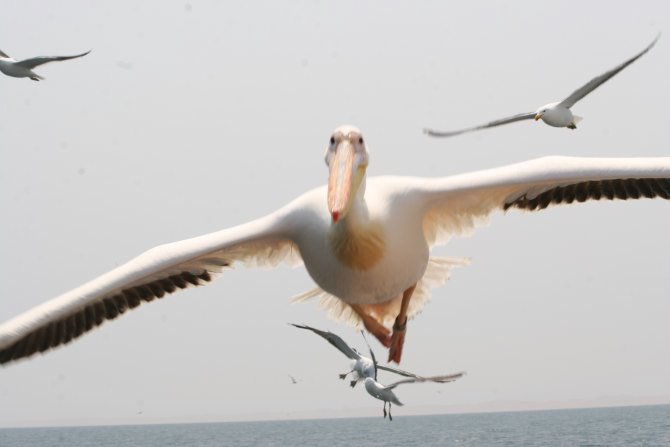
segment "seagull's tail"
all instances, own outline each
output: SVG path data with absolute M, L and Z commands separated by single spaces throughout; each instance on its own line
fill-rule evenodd
M 578 124 L 581 120 L 582 122 L 583 118 L 579 116 L 573 115 L 573 124 Z

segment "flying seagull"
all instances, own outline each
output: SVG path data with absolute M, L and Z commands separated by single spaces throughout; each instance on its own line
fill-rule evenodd
M 428 377 L 418 377 L 405 379 L 386 385 L 379 383 L 376 378 L 371 377 L 367 377 L 364 382 L 365 390 L 372 396 L 384 402 L 383 415 L 385 418 L 387 414 L 386 406 L 388 403 L 388 415 L 390 420 L 392 420 L 391 409 L 391 403 L 395 404 L 399 406 L 403 406 L 394 392 L 394 390 L 398 385 L 412 383 L 421 383 L 425 382 L 444 383 L 453 382 L 461 377 L 466 373 L 461 372 L 451 375 Z
M 82 57 L 90 53 L 91 50 L 77 55 L 69 56 L 41 56 L 18 61 L 0 50 L 0 71 L 8 76 L 20 78 L 26 77 L 35 81 L 44 80 L 45 78 L 31 71 L 36 67 L 51 62 L 68 60 Z
M 339 336 L 329 331 L 324 331 L 305 325 L 295 324 L 291 323 L 292 326 L 303 329 L 309 330 L 322 337 L 348 358 L 351 360 L 351 370 L 346 373 L 340 374 L 339 378 L 343 380 L 351 373 L 353 380 L 349 381 L 352 388 L 360 381 L 364 381 L 368 377 L 375 377 L 375 362 L 370 358 L 362 355 L 355 349 L 351 347 Z M 376 368 L 406 377 L 413 378 L 421 378 L 421 376 L 393 367 L 381 365 L 377 365 Z
M 417 314 L 428 300 L 430 288 L 443 285 L 458 260 L 430 257 L 430 247 L 446 243 L 451 236 L 470 234 L 495 211 L 516 208 L 537 212 L 550 205 L 608 199 L 670 198 L 670 158 L 603 158 L 547 157 L 501 167 L 440 178 L 385 176 L 365 179 L 370 155 L 360 130 L 349 125 L 339 127 L 332 133 L 327 144 L 325 160 L 330 173 L 327 185 L 308 191 L 276 211 L 250 222 L 194 238 L 155 247 L 124 264 L 82 285 L 31 309 L 0 325 L 0 363 L 6 363 L 60 346 L 141 304 L 191 286 L 203 285 L 238 263 L 273 266 L 282 261 L 302 263 L 318 287 L 300 296 L 301 300 L 319 296 L 322 305 L 335 317 L 356 327 L 364 327 L 389 349 L 389 361 L 400 362 L 408 319 Z M 287 181 L 301 174 L 283 173 L 276 181 Z
M 660 36 L 659 34 L 647 47 L 638 54 L 610 70 L 594 78 L 576 90 L 560 102 L 554 102 L 541 106 L 534 112 L 522 113 L 496 120 L 480 125 L 453 131 L 438 131 L 430 129 L 424 129 L 424 133 L 434 137 L 449 137 L 459 135 L 465 133 L 489 128 L 525 120 L 541 120 L 553 127 L 566 127 L 570 129 L 577 129 L 576 125 L 583 118 L 573 115 L 571 107 L 591 92 L 607 81 L 649 51 L 656 43 Z
M 373 375 L 365 378 L 364 383 L 365 389 L 371 396 L 384 402 L 383 411 L 383 418 L 387 416 L 386 407 L 388 403 L 388 416 L 390 421 L 392 421 L 391 407 L 393 403 L 399 406 L 403 406 L 394 392 L 394 390 L 398 385 L 412 383 L 422 383 L 426 382 L 443 383 L 453 382 L 465 375 L 465 372 L 459 372 L 454 374 L 428 377 L 415 376 L 392 383 L 388 385 L 384 385 L 379 382 L 377 377 L 378 369 L 382 369 L 382 365 L 378 365 L 373 349 L 368 345 L 369 350 L 373 365 Z
M 312 331 L 326 340 L 351 360 L 351 371 L 339 375 L 340 379 L 344 379 L 350 372 L 354 378 L 350 383 L 351 388 L 355 386 L 358 381 L 364 381 L 365 390 L 372 396 L 384 402 L 383 414 L 385 418 L 387 414 L 386 407 L 388 403 L 388 416 L 391 421 L 391 404 L 394 403 L 399 406 L 403 405 L 392 390 L 400 384 L 425 382 L 444 383 L 451 382 L 463 376 L 465 372 L 459 372 L 454 374 L 425 377 L 395 368 L 378 364 L 372 348 L 368 345 L 370 357 L 365 357 L 349 345 L 339 336 L 329 331 L 323 331 L 306 325 L 290 324 L 296 327 Z M 377 375 L 379 369 L 407 377 L 407 378 L 388 385 L 384 385 L 378 382 Z

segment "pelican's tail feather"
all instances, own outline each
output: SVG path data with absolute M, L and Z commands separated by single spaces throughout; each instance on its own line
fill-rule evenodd
M 408 317 L 412 318 L 421 312 L 424 306 L 431 298 L 430 289 L 444 285 L 450 276 L 452 268 L 468 265 L 471 261 L 466 258 L 431 257 L 423 276 L 417 285 L 409 305 L 407 313 Z M 327 311 L 330 318 L 338 322 L 352 326 L 357 329 L 363 329 L 363 322 L 357 313 L 347 303 L 317 287 L 292 298 L 292 302 L 302 302 L 314 298 L 319 298 L 319 306 Z M 383 325 L 389 327 L 393 324 L 399 312 L 402 299 L 401 295 L 388 302 L 377 304 L 362 304 L 361 308 Z
M 301 294 L 295 296 L 291 298 L 291 303 L 303 302 L 315 298 L 319 298 L 319 306 L 328 312 L 328 317 L 336 321 L 344 323 L 357 329 L 363 329 L 364 325 L 362 320 L 347 303 L 336 297 L 317 287 Z

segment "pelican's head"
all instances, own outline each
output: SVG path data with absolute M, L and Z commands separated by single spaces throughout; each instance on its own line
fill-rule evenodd
M 328 208 L 334 223 L 346 215 L 356 194 L 364 178 L 369 158 L 365 143 L 360 130 L 352 126 L 346 125 L 337 128 L 331 136 L 324 160 L 329 167 L 328 198 L 327 196 Z

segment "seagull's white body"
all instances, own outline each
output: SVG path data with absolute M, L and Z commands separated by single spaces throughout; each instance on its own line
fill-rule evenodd
M 10 77 L 23 78 L 29 78 L 36 81 L 45 79 L 32 70 L 36 67 L 51 62 L 67 60 L 82 57 L 90 53 L 90 49 L 89 51 L 81 54 L 70 56 L 42 56 L 18 61 L 0 50 L 0 72 Z
M 381 384 L 371 377 L 367 377 L 364 382 L 365 388 L 368 393 L 375 398 L 383 401 L 388 403 L 389 402 L 399 406 L 403 405 L 399 400 L 393 391 L 393 388 L 388 387 Z
M 576 129 L 576 125 L 582 118 L 572 114 L 571 107 L 591 92 L 607 81 L 634 62 L 650 50 L 655 44 L 660 36 L 659 35 L 643 50 L 634 56 L 610 70 L 594 78 L 573 92 L 567 97 L 561 101 L 557 102 L 553 102 L 540 107 L 534 112 L 522 113 L 496 120 L 477 126 L 446 132 L 429 129 L 424 129 L 424 133 L 436 137 L 450 137 L 474 131 L 495 127 L 520 121 L 535 119 L 536 121 L 541 119 L 545 123 L 553 127 Z
M 370 377 L 374 377 L 374 371 L 375 367 L 373 361 L 369 358 L 362 355 L 360 359 L 351 361 L 351 368 L 353 371 L 355 380 L 360 381 L 366 378 Z
M 0 72 L 8 76 L 17 78 L 26 77 L 37 76 L 30 69 L 17 65 L 17 61 L 13 58 L 5 58 L 0 55 Z
M 404 290 L 416 283 L 407 313 L 409 317 L 418 313 L 429 298 L 429 289 L 443 284 L 458 261 L 429 257 L 429 247 L 448 241 L 450 236 L 469 234 L 493 212 L 514 207 L 529 210 L 544 209 L 547 205 L 603 199 L 670 198 L 670 158 L 592 159 L 588 158 L 548 157 L 493 169 L 441 178 L 379 177 L 366 180 L 367 153 L 360 133 L 354 127 L 344 126 L 336 130 L 328 151 L 331 174 L 329 188 L 321 187 L 308 192 L 271 214 L 241 225 L 198 237 L 156 247 L 119 267 L 0 325 L 0 364 L 59 346 L 140 304 L 190 286 L 207 283 L 225 269 L 237 263 L 272 266 L 282 261 L 303 263 L 318 287 L 299 298 L 320 297 L 322 305 L 335 317 L 360 327 L 366 314 L 385 326 L 395 320 Z M 350 190 L 341 186 L 347 181 L 354 185 Z M 356 312 L 356 306 L 366 313 Z M 348 157 L 340 157 L 343 150 Z
M 352 359 L 350 362 L 350 368 L 352 375 L 352 379 L 351 383 L 352 387 L 357 382 L 363 381 L 366 377 L 374 377 L 375 373 L 375 366 L 373 360 L 365 356 L 360 355 L 358 359 Z
M 547 104 L 539 108 L 536 114 L 543 122 L 553 127 L 562 127 L 575 126 L 581 119 L 580 117 L 576 117 L 569 108 L 564 106 L 559 102 Z
M 376 374 L 372 377 L 366 377 L 364 383 L 365 389 L 371 396 L 384 402 L 383 415 L 387 416 L 386 404 L 388 404 L 388 415 L 390 420 L 392 420 L 391 409 L 391 404 L 395 404 L 399 406 L 403 405 L 393 391 L 398 385 L 412 383 L 418 383 L 433 382 L 442 384 L 452 382 L 464 376 L 465 372 L 460 372 L 451 375 L 428 377 L 423 378 L 419 377 L 410 378 L 401 380 L 388 385 L 384 385 L 378 382 Z

